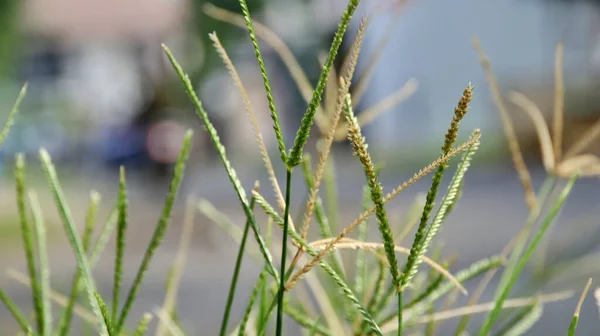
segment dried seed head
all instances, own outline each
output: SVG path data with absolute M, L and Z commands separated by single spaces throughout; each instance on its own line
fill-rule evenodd
M 472 98 L 472 93 L 473 87 L 470 82 L 463 92 L 463 94 L 459 101 L 457 106 L 454 111 L 454 115 L 452 120 L 451 125 L 446 134 L 446 138 L 443 146 L 442 147 L 442 153 L 443 155 L 449 152 L 456 141 L 458 134 L 459 124 L 468 111 L 468 105 Z

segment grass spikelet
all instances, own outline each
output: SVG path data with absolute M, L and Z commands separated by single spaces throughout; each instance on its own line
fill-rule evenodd
M 172 314 L 175 308 L 179 286 L 181 280 L 183 269 L 187 260 L 187 256 L 191 243 L 196 211 L 196 201 L 194 196 L 188 196 L 180 239 L 179 247 L 175 261 L 171 269 L 172 276 L 166 291 L 162 309 L 169 314 Z M 157 336 L 162 336 L 165 332 L 165 327 L 161 320 L 157 328 Z
M 383 198 L 383 202 L 384 204 L 391 200 L 417 181 L 425 176 L 455 155 L 465 150 L 473 143 L 479 140 L 479 137 L 469 139 L 469 140 L 458 146 L 449 153 L 441 157 L 415 174 L 408 180 L 404 182 L 394 189 Z M 343 229 L 341 233 L 334 239 L 329 242 L 329 245 L 322 250 L 308 263 L 302 267 L 310 269 L 318 263 L 320 259 L 324 256 L 341 240 L 356 229 L 361 223 L 375 213 L 376 209 L 377 208 L 373 207 L 366 211 L 365 211 L 349 225 Z
M 377 335 L 382 335 L 376 323 L 366 309 L 362 305 L 351 289 L 335 271 L 328 264 L 321 260 L 318 263 L 323 269 L 336 283 L 343 293 L 345 297 L 349 299 L 362 315 L 372 329 Z M 281 226 L 283 225 L 283 220 L 261 195 L 257 193 L 253 193 L 256 197 L 257 202 L 269 216 L 271 216 L 276 223 Z M 290 231 L 290 234 L 294 240 L 300 244 L 307 252 L 311 256 L 315 257 L 317 253 L 296 231 Z M 286 286 L 286 290 L 290 290 L 296 283 L 299 277 L 291 276 Z
M 16 305 L 12 299 L 6 294 L 4 290 L 0 289 L 0 301 L 2 301 L 5 306 L 15 319 L 19 325 L 21 329 L 25 334 L 29 335 L 33 333 L 33 328 L 30 326 L 27 318 Z
M 480 336 L 486 336 L 490 331 L 494 321 L 498 316 L 505 300 L 508 296 L 517 279 L 527 263 L 550 225 L 553 221 L 557 214 L 564 204 L 576 180 L 576 175 L 570 179 L 568 183 L 559 195 L 556 201 L 550 210 L 548 214 L 515 268 L 506 284 L 502 288 L 499 295 L 496 298 L 496 304 L 494 308 L 487 317 L 484 324 L 479 333 Z
M 16 190 L 17 207 L 19 213 L 21 233 L 26 260 L 28 275 L 31 279 L 32 297 L 37 331 L 44 336 L 45 332 L 45 312 L 43 308 L 42 295 L 40 286 L 37 275 L 36 264 L 34 253 L 34 236 L 31 231 L 31 226 L 29 222 L 26 207 L 25 184 L 25 159 L 24 154 L 20 153 L 16 155 L 15 168 Z
M 162 212 L 151 239 L 149 243 L 132 285 L 130 289 L 118 319 L 114 322 L 115 324 L 114 332 L 118 335 L 123 327 L 127 317 L 135 299 L 151 260 L 158 247 L 162 241 L 166 230 L 169 224 L 172 211 L 183 176 L 185 168 L 191 148 L 191 144 L 193 132 L 189 129 L 185 135 L 180 153 L 175 165 L 174 171 L 167 195 L 166 195 Z
M 52 320 L 51 303 L 49 295 L 50 289 L 50 273 L 47 246 L 47 241 L 46 226 L 40 204 L 36 193 L 31 190 L 28 195 L 33 218 L 34 228 L 37 244 L 37 258 L 39 262 L 40 270 L 40 296 L 43 314 L 43 324 L 44 326 L 42 336 L 49 336 L 52 330 Z
M 113 335 L 113 328 L 110 316 L 110 314 L 105 304 L 100 295 L 96 292 L 94 292 L 94 296 L 97 301 L 101 311 L 106 329 L 108 330 L 108 335 Z
M 475 37 L 473 43 L 488 81 L 494 102 L 502 120 L 505 135 L 511 152 L 513 163 L 516 169 L 524 191 L 525 197 L 525 201 L 530 210 L 535 208 L 537 203 L 530 173 L 524 161 L 521 149 L 519 145 L 513 125 L 502 97 L 501 91 L 489 60 L 484 51 L 479 40 Z
M 148 313 L 145 313 L 140 320 L 133 334 L 133 336 L 141 336 L 145 334 L 149 324 L 153 318 L 152 314 Z
M 312 215 L 319 190 L 320 184 L 324 175 L 325 167 L 328 161 L 330 151 L 342 112 L 345 107 L 345 98 L 348 93 L 364 37 L 364 32 L 367 22 L 363 19 L 352 47 L 349 63 L 345 72 L 340 80 L 339 90 L 334 112 L 331 118 L 328 132 L 324 138 L 324 144 L 320 154 L 319 159 L 314 176 L 314 184 L 310 191 L 309 199 L 307 202 L 303 218 L 302 237 L 306 239 L 310 223 L 310 219 Z
M 226 332 L 230 313 L 234 298 L 238 279 L 244 254 L 245 254 L 245 248 L 248 235 L 250 228 L 250 222 L 248 219 L 245 224 L 242 239 L 240 243 L 238 253 L 235 264 L 232 278 L 227 299 L 225 310 L 223 317 L 220 331 L 220 335 L 224 336 Z M 254 210 L 255 202 L 255 198 L 253 195 L 250 202 L 250 207 L 252 212 Z M 259 185 L 258 181 L 255 182 L 254 191 L 258 191 L 260 185 Z
M 297 132 L 296 137 L 287 162 L 288 167 L 294 167 L 298 165 L 302 158 L 303 148 L 307 141 L 317 108 L 320 104 L 323 91 L 326 85 L 330 70 L 333 65 L 334 60 L 340 47 L 346 30 L 353 14 L 361 0 L 350 0 L 342 16 L 336 32 L 324 67 L 306 112 L 302 118 L 301 125 Z
M 592 284 L 592 278 L 589 278 L 584 288 L 580 297 L 573 316 L 568 332 L 568 336 L 574 336 L 576 331 L 577 326 L 582 305 Z
M 392 282 L 398 291 L 398 300 L 399 304 L 401 299 L 400 293 L 400 277 L 398 269 L 398 264 L 394 248 L 395 245 L 393 235 L 388 221 L 387 214 L 383 201 L 383 193 L 381 185 L 370 155 L 367 149 L 368 145 L 366 143 L 357 120 L 352 111 L 352 102 L 349 94 L 346 97 L 346 108 L 348 127 L 348 138 L 354 150 L 354 155 L 358 157 L 362 164 L 367 182 L 370 192 L 371 200 L 374 204 L 376 209 L 376 216 L 380 234 L 384 244 L 384 248 L 392 278 Z
M 402 290 L 406 287 L 417 272 L 419 263 L 418 258 L 425 253 L 427 247 L 425 243 L 428 235 L 427 226 L 431 212 L 433 209 L 439 186 L 443 178 L 444 172 L 448 166 L 446 162 L 438 166 L 432 180 L 432 184 L 426 197 L 426 201 L 411 250 L 411 252 L 405 265 L 400 285 Z M 451 125 L 446 134 L 445 141 L 442 147 L 442 156 L 448 155 L 457 139 L 459 124 L 467 112 L 469 103 L 472 97 L 472 87 L 470 83 L 465 90 L 455 110 Z M 479 138 L 476 131 L 471 138 Z
M 479 145 L 479 140 L 470 146 L 464 154 L 461 161 L 458 166 L 457 170 L 450 183 L 448 190 L 441 203 L 441 205 L 428 230 L 424 239 L 422 253 L 426 252 L 437 232 L 442 225 L 448 211 L 456 202 L 459 189 L 463 182 L 466 172 L 470 166 L 472 158 L 478 149 Z M 473 132 L 472 138 L 478 138 L 480 133 L 479 129 Z
M 267 263 L 267 268 L 269 272 L 275 279 L 279 279 L 279 276 L 273 265 L 272 257 L 265 245 L 264 240 L 257 225 L 253 214 L 249 207 L 249 203 L 246 194 L 236 173 L 226 155 L 226 151 L 220 139 L 216 130 L 210 121 L 207 114 L 198 98 L 188 77 L 183 71 L 181 67 L 174 57 L 171 51 L 164 44 L 163 47 L 164 50 L 182 82 L 195 108 L 196 113 L 204 124 L 209 134 L 214 146 L 218 153 L 230 180 L 233 185 L 242 206 L 245 214 L 250 223 L 261 252 Z
M 101 335 L 108 335 L 108 331 L 104 323 L 104 319 L 100 309 L 100 303 L 94 295 L 96 291 L 95 284 L 92 277 L 90 264 L 82 244 L 72 217 L 70 209 L 67 204 L 61 187 L 57 175 L 55 168 L 48 153 L 45 149 L 40 149 L 40 161 L 53 195 L 63 221 L 66 233 L 76 258 L 78 267 L 82 275 L 82 280 L 84 284 L 92 310 L 96 318 L 96 322 L 99 326 L 99 331 Z
M 79 269 L 77 269 L 72 281 L 70 293 L 68 301 L 62 314 L 57 329 L 57 335 L 66 336 L 72 319 L 74 307 L 80 292 L 80 287 L 84 284 L 81 280 L 81 273 Z M 82 237 L 82 241 L 83 249 L 90 255 L 89 249 L 91 238 L 96 221 L 96 215 L 99 204 L 101 200 L 101 195 L 94 191 L 90 193 L 90 203 L 87 210 L 85 220 L 85 228 Z M 90 259 L 90 267 L 94 267 L 92 262 Z
M 26 94 L 27 93 L 28 83 L 25 83 L 20 92 L 13 106 L 10 111 L 7 119 L 0 133 L 0 149 L 5 141 L 11 128 L 14 123 L 15 118 L 18 113 L 20 105 Z
M 111 320 L 116 320 L 118 312 L 120 292 L 122 280 L 123 268 L 123 259 L 125 251 L 125 243 L 128 220 L 128 205 L 126 181 L 125 168 L 121 165 L 119 173 L 119 186 L 117 206 L 118 208 L 118 222 L 117 227 L 116 250 L 114 270 L 112 306 L 111 315 Z
M 247 5 L 245 0 L 239 0 L 240 6 L 243 13 L 250 39 L 254 48 L 255 55 L 258 63 L 263 81 L 267 99 L 273 122 L 273 129 L 274 129 L 282 162 L 286 163 L 288 159 L 286 151 L 285 143 L 281 129 L 274 100 L 270 82 L 261 52 Z
M 235 67 L 229 56 L 215 33 L 211 33 L 208 37 L 213 41 L 213 45 L 229 72 L 240 94 L 252 127 L 258 147 L 267 171 L 278 202 L 279 207 L 283 211 L 285 207 L 285 201 L 282 193 L 269 155 L 260 129 L 258 121 L 247 92 Z

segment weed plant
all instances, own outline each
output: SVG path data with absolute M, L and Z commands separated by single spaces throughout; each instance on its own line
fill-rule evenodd
M 497 106 L 523 188 L 530 215 L 522 229 L 501 253 L 476 262 L 462 270 L 451 271 L 452 260 L 434 245 L 436 235 L 458 205 L 467 171 L 483 137 L 477 128 L 464 137 L 460 125 L 463 118 L 467 118 L 474 88 L 468 83 L 453 110 L 448 113 L 449 128 L 444 137 L 440 136 L 441 150 L 438 158 L 386 194 L 379 179 L 380 168 L 375 162 L 361 129 L 376 117 L 402 101 L 417 88 L 414 79 L 380 103 L 354 114 L 378 58 L 379 50 L 366 61 L 367 68 L 355 80 L 355 70 L 368 22 L 377 14 L 363 18 L 339 73 L 332 67 L 359 1 L 349 0 L 342 16 L 318 81 L 314 89 L 288 49 L 270 29 L 252 20 L 244 0 L 240 0 L 241 15 L 206 4 L 204 11 L 212 17 L 247 29 L 261 73 L 277 143 L 278 156 L 285 169 L 285 182 L 281 188 L 254 111 L 240 77 L 215 32 L 209 37 L 238 89 L 269 177 L 276 203 L 272 205 L 257 182 L 249 192 L 239 180 L 217 132 L 187 76 L 168 47 L 162 46 L 212 141 L 245 214 L 245 224 L 241 229 L 207 199 L 188 198 L 180 248 L 169 276 L 163 307 L 138 317 L 130 314 L 151 261 L 167 230 L 191 148 L 192 130 L 186 133 L 161 214 L 133 282 L 122 302 L 120 297 L 128 220 L 127 172 L 121 168 L 117 204 L 101 227 L 98 240 L 92 242 L 101 195 L 92 192 L 83 232 L 79 234 L 50 155 L 41 148 L 39 158 L 78 265 L 70 293 L 62 301 L 51 287 L 44 218 L 36 195 L 26 184 L 24 155 L 16 155 L 16 197 L 28 274 L 12 271 L 13 277 L 30 285 L 34 312 L 31 319 L 15 305 L 7 293 L 0 290 L 0 298 L 26 335 L 70 335 L 72 318 L 77 316 L 93 327 L 95 335 L 144 335 L 153 317 L 157 317 L 157 335 L 185 335 L 177 319 L 177 291 L 186 259 L 195 213 L 199 211 L 227 231 L 239 245 L 223 315 L 219 335 L 281 335 L 289 333 L 292 325 L 307 335 L 382 335 L 435 334 L 437 321 L 461 317 L 455 331 L 444 329 L 438 334 L 522 335 L 540 318 L 544 305 L 571 297 L 573 292 L 536 293 L 532 296 L 510 297 L 519 278 L 538 250 L 547 244 L 547 234 L 578 177 L 600 175 L 600 159 L 590 154 L 581 154 L 589 143 L 600 135 L 600 121 L 563 155 L 562 151 L 562 45 L 557 50 L 555 110 L 552 133 L 538 109 L 526 96 L 512 91 L 508 97 L 531 117 L 538 133 L 548 177 L 539 192 L 534 191 L 504 100 L 479 41 L 475 42 Z M 308 105 L 290 149 L 280 126 L 278 109 L 261 51 L 259 38 L 273 46 L 290 71 Z M 336 174 L 334 158 L 329 153 L 334 142 L 348 140 L 364 172 L 365 182 L 355 220 L 345 225 L 340 222 L 336 197 Z M 101 297 L 91 273 L 109 238 L 117 230 L 112 297 Z M 390 220 L 387 203 L 431 172 L 431 185 L 425 197 L 417 196 L 402 224 Z M 262 268 L 247 303 L 236 300 L 239 273 L 246 256 L 253 258 Z M 309 190 L 300 220 L 293 221 L 290 202 L 305 196 L 292 190 L 291 179 L 297 174 L 301 174 Z M 492 303 L 477 303 L 497 271 L 502 273 Z M 315 124 L 320 139 L 315 166 L 305 148 Z M 570 325 L 565 323 L 564 333 L 572 336 L 576 331 L 581 305 L 592 283 L 588 280 Z M 0 135 L 0 142 L 4 141 L 26 91 L 24 86 Z M 237 322 L 230 319 L 233 304 L 245 305 L 243 318 Z M 472 314 L 488 312 L 480 327 L 469 323 Z M 453 308 L 457 295 L 470 295 L 468 304 Z M 466 291 L 465 283 L 482 277 L 473 294 Z M 368 226 L 377 224 L 379 239 L 368 237 Z M 446 175 L 451 175 L 447 191 L 440 187 Z M 53 303 L 64 306 L 58 317 L 51 307 Z M 83 292 L 87 309 L 77 304 Z M 274 225 L 281 229 L 281 239 L 276 239 Z M 341 258 L 350 249 L 356 258 Z M 414 228 L 414 237 L 404 246 Z M 319 190 L 325 189 L 325 203 Z M 319 228 L 311 231 L 313 221 Z M 509 308 L 514 314 L 502 314 Z M 545 269 L 543 258 L 539 268 Z

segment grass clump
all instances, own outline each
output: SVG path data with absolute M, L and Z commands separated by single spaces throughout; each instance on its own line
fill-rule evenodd
M 474 89 L 470 84 L 465 88 L 454 111 L 439 157 L 388 193 L 384 193 L 379 174 L 382 168 L 369 150 L 361 129 L 377 116 L 399 103 L 417 88 L 413 79 L 385 100 L 358 112 L 358 105 L 378 56 L 369 57 L 366 69 L 354 78 L 367 24 L 376 14 L 363 19 L 339 74 L 332 68 L 359 0 L 349 0 L 342 16 L 318 81 L 313 89 L 286 45 L 266 27 L 252 20 L 245 1 L 240 0 L 241 16 L 208 4 L 204 9 L 211 16 L 247 29 L 263 80 L 280 159 L 286 170 L 285 187 L 281 188 L 248 95 L 233 62 L 215 33 L 209 34 L 213 44 L 239 91 L 276 199 L 276 206 L 272 205 L 256 183 L 248 196 L 210 119 L 185 72 L 167 46 L 163 48 L 217 151 L 244 213 L 246 221 L 241 229 L 206 199 L 188 198 L 180 248 L 169 274 L 163 306 L 131 320 L 131 311 L 148 269 L 168 227 L 191 148 L 192 130 L 186 133 L 159 219 L 130 288 L 121 305 L 121 295 L 128 222 L 128 202 L 125 170 L 121 167 L 116 205 L 99 230 L 99 238 L 92 243 L 101 196 L 91 192 L 83 233 L 78 233 L 50 156 L 44 149 L 40 150 L 40 161 L 78 265 L 68 296 L 61 296 L 51 289 L 45 222 L 35 192 L 26 190 L 24 155 L 16 155 L 17 204 L 28 275 L 12 274 L 31 288 L 34 314 L 31 322 L 4 291 L 0 290 L 0 299 L 17 321 L 23 333 L 34 335 L 69 335 L 73 317 L 80 316 L 100 335 L 144 335 L 154 316 L 158 319 L 157 335 L 184 335 L 184 329 L 178 319 L 176 298 L 190 242 L 195 213 L 199 211 L 224 229 L 239 245 L 218 335 L 287 334 L 283 323 L 289 321 L 309 335 L 403 335 L 423 330 L 429 336 L 443 329 L 435 324 L 446 319 L 462 317 L 454 333 L 461 336 L 469 329 L 470 315 L 489 312 L 477 334 L 520 335 L 526 333 L 540 318 L 546 304 L 572 297 L 572 292 L 539 293 L 511 298 L 515 285 L 534 256 L 539 251 L 578 177 L 598 175 L 598 159 L 581 152 L 596 134 L 595 127 L 575 148 L 562 154 L 561 122 L 563 101 L 557 98 L 555 107 L 554 138 L 533 104 L 515 92 L 509 96 L 530 115 L 539 134 L 548 180 L 537 195 L 534 191 L 509 116 L 486 56 L 477 44 L 523 186 L 530 214 L 523 228 L 500 254 L 478 261 L 458 272 L 451 269 L 455 259 L 445 256 L 435 237 L 453 211 L 457 211 L 467 172 L 483 138 L 478 128 L 461 142 L 460 122 L 466 117 Z M 286 147 L 269 78 L 259 45 L 259 37 L 273 46 L 293 73 L 307 106 L 291 149 Z M 343 141 L 346 137 L 366 176 L 355 220 L 342 226 L 337 197 L 336 162 L 330 151 L 335 142 Z M 115 228 L 116 238 L 112 294 L 109 302 L 99 293 L 92 271 Z M 231 322 L 241 267 L 247 256 L 259 264 L 260 273 L 244 306 L 243 315 L 234 328 Z M 404 223 L 397 223 L 392 217 L 388 202 L 430 173 L 434 176 L 425 197 L 418 193 Z M 295 227 L 290 208 L 292 198 L 303 196 L 291 189 L 295 168 L 300 165 L 308 191 L 300 226 Z M 477 303 L 498 269 L 503 271 L 493 302 Z M 314 169 L 306 148 L 313 124 L 317 124 L 319 143 Z M 25 93 L 25 85 L 0 136 L 0 144 L 4 141 Z M 575 333 L 583 300 L 590 286 L 591 280 L 584 290 L 568 331 L 569 336 Z M 368 230 L 373 214 L 379 232 L 380 240 L 370 241 Z M 472 294 L 465 290 L 466 283 L 483 275 L 480 284 Z M 466 306 L 454 307 L 457 294 L 471 296 Z M 451 166 L 456 167 L 445 194 L 441 187 Z M 85 292 L 91 312 L 77 303 L 81 292 Z M 65 307 L 57 320 L 51 308 L 53 301 Z M 403 245 L 415 226 L 417 231 L 408 247 Z M 566 183 L 556 197 L 552 194 L 560 180 Z M 273 223 L 281 229 L 281 240 L 273 231 Z M 509 308 L 519 308 L 512 316 L 502 313 Z M 430 268 L 428 274 L 419 270 L 423 262 Z M 311 232 L 312 220 L 318 223 L 318 232 Z M 354 258 L 343 258 L 352 250 L 357 251 Z M 556 86 L 557 96 L 564 90 L 559 82 Z M 319 194 L 322 183 L 325 191 L 324 198 Z M 462 153 L 457 163 L 451 160 Z

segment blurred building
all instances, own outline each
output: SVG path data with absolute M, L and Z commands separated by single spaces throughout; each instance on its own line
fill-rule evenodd
M 416 94 L 392 112 L 385 115 L 370 127 L 366 131 L 380 147 L 411 144 L 415 141 L 438 139 L 447 126 L 453 109 L 463 89 L 470 80 L 475 85 L 476 93 L 469 117 L 464 120 L 464 129 L 482 128 L 488 139 L 494 134 L 501 135 L 501 129 L 495 108 L 492 104 L 487 83 L 476 53 L 472 46 L 472 37 L 478 37 L 491 61 L 503 90 L 517 89 L 533 98 L 547 115 L 552 105 L 554 56 L 556 44 L 562 39 L 565 44 L 566 116 L 579 115 L 587 125 L 591 119 L 600 117 L 600 101 L 596 93 L 600 78 L 600 9 L 596 1 L 571 1 L 549 0 L 484 2 L 473 0 L 458 0 L 447 2 L 431 0 L 408 1 L 401 13 L 387 12 L 372 21 L 366 36 L 364 54 L 372 53 L 378 42 L 389 30 L 393 32 L 365 99 L 365 105 L 369 105 L 381 99 L 401 86 L 408 79 L 414 76 L 420 83 Z M 531 131 L 533 126 L 525 117 L 517 120 L 518 127 Z M 515 109 L 513 115 L 524 115 Z

